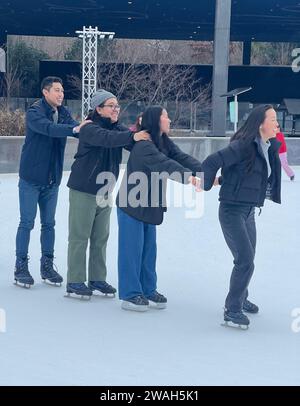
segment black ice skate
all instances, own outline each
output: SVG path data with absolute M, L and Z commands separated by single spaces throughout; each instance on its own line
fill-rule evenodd
M 28 265 L 29 257 L 26 257 L 22 258 L 17 258 L 16 260 L 14 276 L 15 282 L 16 285 L 25 288 L 29 289 L 34 283 L 34 280 L 29 272 L 28 267 Z
M 228 327 L 237 327 L 244 330 L 247 330 L 249 326 L 250 322 L 247 316 L 242 312 L 232 312 L 226 309 L 225 308 L 224 315 L 224 323 L 221 325 Z
M 53 256 L 42 256 L 41 261 L 40 271 L 41 277 L 43 281 L 55 286 L 60 286 L 63 281 L 63 279 L 61 275 L 57 272 L 56 267 L 53 262 Z
M 66 293 L 65 297 L 76 297 L 80 296 L 80 300 L 81 299 L 91 300 L 90 299 L 93 293 L 91 289 L 88 288 L 85 284 L 86 283 L 67 283 L 66 292 Z M 75 296 L 72 296 L 72 294 L 75 294 Z
M 255 314 L 259 312 L 259 307 L 253 303 L 246 299 L 244 302 L 243 307 L 243 311 L 248 313 Z
M 90 289 L 93 291 L 97 290 L 98 291 L 102 293 L 106 296 L 111 297 L 115 297 L 116 289 L 105 281 L 90 281 L 88 285 L 89 289 Z

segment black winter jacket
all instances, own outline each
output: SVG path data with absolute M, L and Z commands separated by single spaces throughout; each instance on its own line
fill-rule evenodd
M 130 149 L 134 144 L 133 133 L 123 126 L 117 123 L 113 123 L 107 118 L 99 117 L 92 123 L 87 124 L 80 130 L 79 137 L 79 143 L 78 148 L 67 185 L 68 187 L 78 191 L 96 195 L 106 183 L 101 184 L 97 183 L 97 177 L 102 172 L 111 172 L 117 181 L 119 173 L 119 166 L 122 160 L 122 148 L 127 147 Z
M 170 178 L 182 183 L 188 183 L 188 177 L 193 173 L 201 172 L 201 163 L 197 160 L 187 154 L 183 153 L 166 135 L 162 135 L 162 147 L 160 151 L 152 141 L 141 141 L 135 144 L 132 150 L 127 164 L 127 168 L 121 184 L 117 199 L 117 206 L 130 216 L 140 221 L 147 223 L 158 225 L 163 222 L 163 215 L 166 210 L 166 187 L 167 179 Z M 140 184 L 138 180 L 131 182 L 127 182 L 134 173 L 143 174 L 146 182 Z M 136 195 L 137 206 L 133 206 L 128 198 L 131 194 Z M 176 174 L 175 178 L 170 175 Z
M 260 139 L 256 138 L 252 144 L 247 146 L 242 140 L 237 140 L 230 142 L 229 146 L 211 155 L 204 160 L 202 164 L 202 168 L 204 172 L 204 190 L 210 190 L 213 184 L 217 171 L 222 167 L 222 172 L 219 181 L 221 185 L 219 196 L 219 200 L 230 203 L 241 204 L 245 204 L 260 207 L 264 205 L 264 201 L 266 197 L 277 203 L 281 203 L 281 166 L 278 154 L 280 143 L 275 139 L 270 139 L 271 144 L 268 151 L 271 170 L 271 174 L 268 179 L 267 163 L 260 144 Z M 247 161 L 250 151 L 255 158 L 252 169 L 248 174 L 247 165 Z

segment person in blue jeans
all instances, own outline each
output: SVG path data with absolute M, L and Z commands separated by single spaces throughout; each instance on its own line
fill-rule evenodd
M 28 269 L 28 251 L 30 239 L 30 233 L 33 228 L 38 206 L 40 210 L 41 230 L 41 264 L 40 271 L 42 279 L 59 285 L 64 280 L 53 267 L 55 233 L 55 214 L 59 187 L 62 176 L 64 153 L 67 136 L 76 136 L 79 132 L 81 127 L 88 122 L 83 121 L 80 125 L 73 119 L 67 109 L 62 106 L 64 95 L 63 84 L 61 79 L 57 77 L 47 77 L 42 81 L 41 88 L 43 97 L 29 108 L 26 114 L 26 136 L 21 155 L 19 174 L 19 197 L 20 221 L 16 237 L 16 260 L 14 277 L 17 284 L 28 287 L 34 284 L 34 280 Z
M 119 229 L 118 268 L 119 280 L 119 297 L 122 301 L 122 308 L 126 310 L 147 311 L 150 305 L 158 309 L 165 309 L 168 299 L 157 291 L 156 256 L 157 252 L 156 239 L 156 226 L 162 223 L 164 213 L 166 209 L 166 182 L 168 178 L 187 184 L 191 183 L 197 186 L 199 181 L 194 175 L 201 170 L 201 163 L 197 160 L 181 151 L 171 140 L 168 135 L 170 128 L 170 121 L 167 111 L 160 106 L 151 106 L 146 109 L 142 116 L 141 129 L 146 131 L 151 135 L 151 140 L 137 142 L 131 151 L 126 171 L 121 184 L 117 198 L 117 210 Z M 135 201 L 136 188 L 140 188 Z

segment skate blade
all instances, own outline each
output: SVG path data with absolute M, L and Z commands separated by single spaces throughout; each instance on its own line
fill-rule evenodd
M 129 302 L 123 301 L 121 307 L 124 310 L 126 310 L 138 312 L 143 312 L 147 311 L 149 306 L 145 305 L 134 305 L 134 304 Z
M 43 283 L 48 284 L 46 285 L 60 287 L 62 286 L 62 282 L 52 282 L 46 279 L 42 279 Z
M 32 285 L 19 282 L 15 280 L 14 285 L 15 285 L 22 288 L 26 289 L 30 289 L 30 288 Z
M 236 324 L 232 322 L 228 321 L 224 321 L 221 325 L 222 326 L 230 328 L 238 329 L 243 330 L 248 330 L 249 326 L 250 325 L 246 325 Z
M 69 298 L 85 301 L 89 301 L 91 298 L 91 296 L 85 295 L 79 295 L 72 292 L 66 292 L 66 295 L 65 293 L 64 297 Z
M 93 290 L 93 294 L 95 297 L 99 296 L 97 297 L 108 298 L 115 298 L 116 294 L 115 293 L 111 294 L 113 293 L 104 293 L 100 291 L 96 290 Z
M 157 303 L 149 301 L 149 306 L 154 309 L 161 310 L 166 309 L 167 307 L 167 303 Z

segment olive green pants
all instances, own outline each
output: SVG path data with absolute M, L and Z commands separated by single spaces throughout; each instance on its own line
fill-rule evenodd
M 69 196 L 69 226 L 68 249 L 68 262 L 67 283 L 77 283 L 87 281 L 86 274 L 86 254 L 89 241 L 88 281 L 102 281 L 106 280 L 107 269 L 106 268 L 106 251 L 109 234 L 111 207 L 111 197 L 106 201 L 109 203 L 104 205 L 105 202 L 103 198 L 96 197 L 95 195 L 85 193 L 70 189 Z

